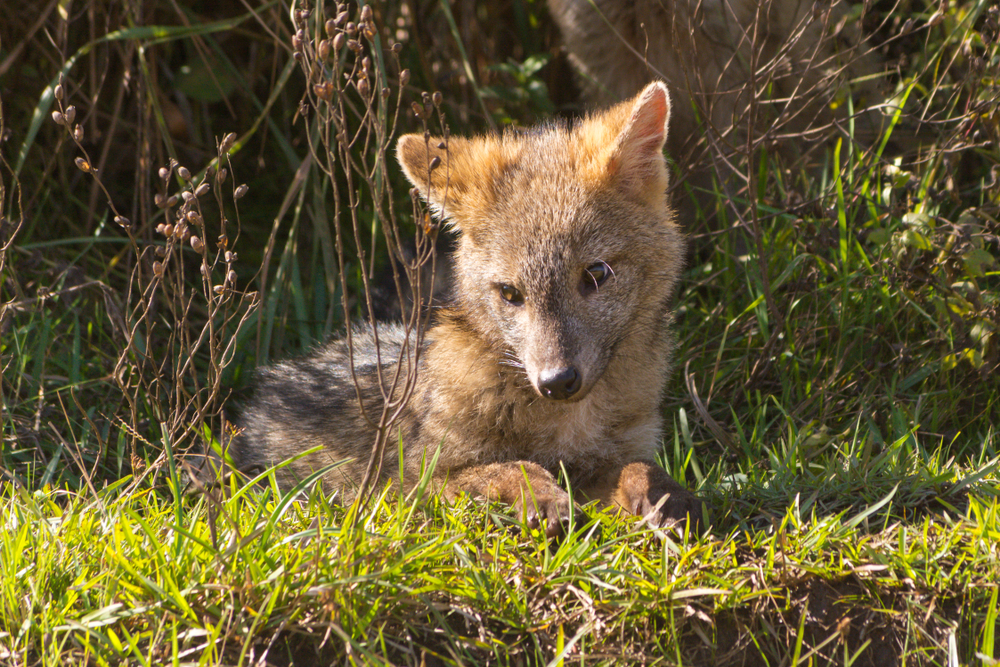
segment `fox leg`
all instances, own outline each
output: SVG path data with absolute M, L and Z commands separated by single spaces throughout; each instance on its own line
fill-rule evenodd
M 571 516 L 572 508 L 568 493 L 560 487 L 552 474 L 537 464 L 529 461 L 514 461 L 509 462 L 470 466 L 450 470 L 445 488 L 445 496 L 452 497 L 463 491 L 471 495 L 509 504 L 529 527 L 538 528 L 544 523 L 547 536 L 552 537 L 560 534 Z
M 663 527 L 689 520 L 694 528 L 699 525 L 702 512 L 701 502 L 690 492 L 673 479 L 659 466 L 652 462 L 636 461 L 610 470 L 582 485 L 581 491 L 588 499 L 599 500 L 608 505 L 616 505 L 633 514 L 646 517 L 652 525 Z

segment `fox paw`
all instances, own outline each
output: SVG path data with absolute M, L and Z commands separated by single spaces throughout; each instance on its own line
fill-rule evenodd
M 634 514 L 644 518 L 649 525 L 662 528 L 676 526 L 683 528 L 684 522 L 689 522 L 693 531 L 697 531 L 700 527 L 702 515 L 702 503 L 697 497 L 674 480 L 658 466 L 644 463 L 632 463 L 625 467 L 620 478 L 616 501 L 625 509 Z
M 569 496 L 566 492 L 560 489 L 556 489 L 550 492 L 535 493 L 514 504 L 513 508 L 517 515 L 529 528 L 534 529 L 544 528 L 547 537 L 556 537 L 566 532 L 573 514 L 574 509 Z

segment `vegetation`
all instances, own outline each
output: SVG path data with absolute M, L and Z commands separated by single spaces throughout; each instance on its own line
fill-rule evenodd
M 513 522 L 505 508 L 464 501 L 449 506 L 422 487 L 412 497 L 376 496 L 364 507 L 341 507 L 308 483 L 282 497 L 267 483 L 206 488 L 191 481 L 185 455 L 228 438 L 230 416 L 257 365 L 307 349 L 356 319 L 391 311 L 420 319 L 410 303 L 427 290 L 443 235 L 414 203 L 390 157 L 400 131 L 471 132 L 581 112 L 566 61 L 541 1 L 380 4 L 291 10 L 276 0 L 202 8 L 200 3 L 31 3 L 15 0 L 0 24 L 0 506 L 0 664 L 97 664 L 903 664 L 994 665 L 1000 657 L 998 447 L 1000 412 L 1000 11 L 984 2 L 875 4 L 858 9 L 894 70 L 893 96 L 925 121 L 921 144 L 895 155 L 893 129 L 872 147 L 842 139 L 808 168 L 761 149 L 743 157 L 744 189 L 711 195 L 692 228 L 695 251 L 678 300 L 678 371 L 668 391 L 664 465 L 707 500 L 713 517 L 705 535 L 663 533 L 595 508 L 567 536 L 553 543 Z

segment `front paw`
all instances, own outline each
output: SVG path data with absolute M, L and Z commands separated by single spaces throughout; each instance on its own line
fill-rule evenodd
M 625 466 L 620 476 L 615 500 L 621 506 L 633 514 L 643 517 L 648 524 L 655 527 L 683 526 L 685 522 L 690 523 L 692 530 L 697 531 L 700 527 L 702 516 L 702 503 L 695 495 L 675 481 L 661 467 L 645 462 L 636 462 Z
M 568 494 L 559 487 L 542 491 L 527 492 L 526 495 L 512 505 L 517 516 L 531 529 L 544 528 L 547 537 L 556 537 L 566 532 L 573 514 L 573 505 Z

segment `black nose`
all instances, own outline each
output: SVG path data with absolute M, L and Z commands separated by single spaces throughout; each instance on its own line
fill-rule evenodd
M 581 386 L 580 373 L 573 367 L 542 371 L 539 376 L 539 389 L 544 397 L 555 400 L 566 400 L 578 392 Z

